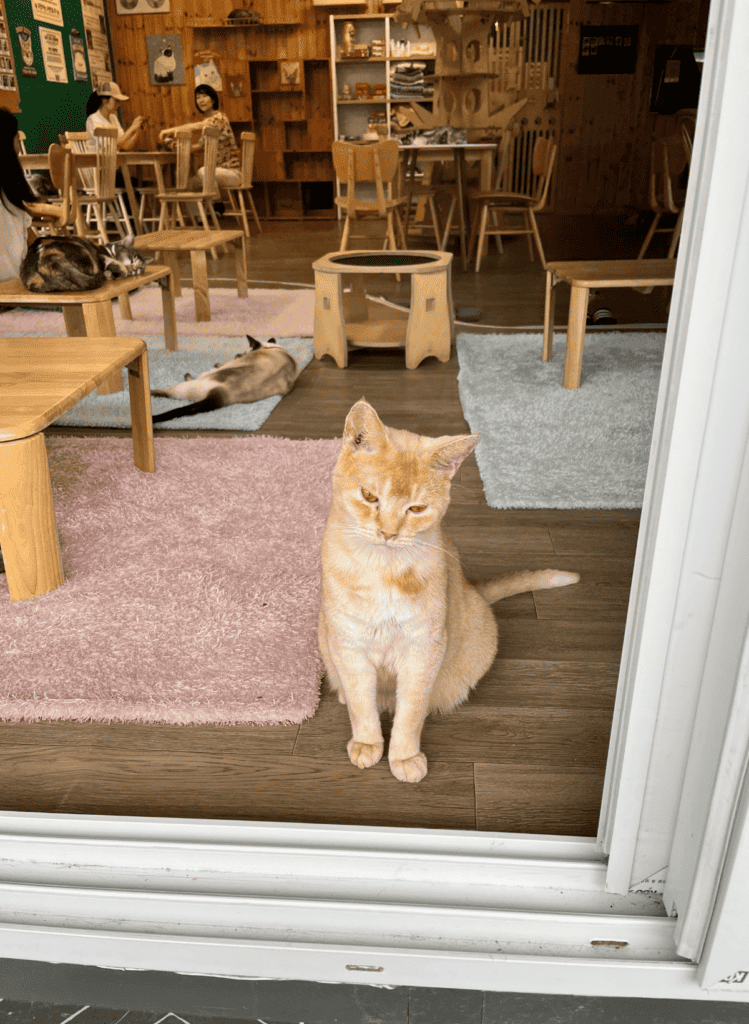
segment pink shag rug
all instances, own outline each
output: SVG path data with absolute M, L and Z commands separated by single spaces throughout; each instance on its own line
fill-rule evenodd
M 331 472 L 341 446 L 338 440 L 292 440 L 259 436 L 248 438 L 155 439 L 156 473 L 146 475 L 134 467 L 129 439 L 47 438 L 47 443 L 65 579 L 61 588 L 30 601 L 10 602 L 4 574 L 0 574 L 0 718 L 13 721 L 60 720 L 173 724 L 292 724 L 311 717 L 318 703 L 322 664 L 317 645 L 321 538 L 331 498 Z
M 257 337 L 312 337 L 314 324 L 314 289 L 250 289 L 246 298 L 237 297 L 236 289 L 210 287 L 211 321 L 196 323 L 193 289 L 185 288 L 175 302 L 175 309 L 178 335 L 183 334 L 206 336 L 244 337 L 248 334 Z M 117 335 L 138 337 L 163 333 L 163 319 L 161 289 L 156 285 L 147 287 L 130 295 L 133 320 L 121 319 L 118 303 L 113 303 Z M 23 333 L 44 336 L 66 335 L 62 312 L 19 307 L 1 314 L 0 325 L 4 336 Z

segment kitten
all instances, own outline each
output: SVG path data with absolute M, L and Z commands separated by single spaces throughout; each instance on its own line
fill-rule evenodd
M 341 453 L 333 472 L 333 499 L 322 542 L 322 580 L 319 645 L 331 687 L 348 709 L 353 732 L 347 748 L 351 762 L 362 769 L 376 764 L 384 752 L 379 710 L 394 712 L 388 756 L 392 773 L 401 781 L 419 782 L 427 772 L 427 761 L 419 746 L 423 723 L 429 712 L 448 712 L 463 702 L 494 661 L 497 649 L 497 626 L 489 604 L 517 593 L 574 584 L 580 575 L 551 569 L 518 572 L 472 585 L 465 580 L 456 550 L 440 525 L 449 503 L 451 478 L 479 441 L 479 435 L 426 437 L 384 426 L 373 408 L 363 399 L 353 406 L 346 419 Z
M 224 364 L 216 363 L 213 369 L 206 371 L 197 378 L 185 373 L 185 382 L 162 389 L 151 390 L 151 395 L 174 398 L 191 399 L 193 403 L 152 417 L 154 423 L 208 411 L 237 403 L 250 403 L 274 395 L 287 395 L 292 389 L 299 372 L 297 361 L 285 348 L 276 344 L 275 339 L 260 341 L 247 335 L 251 351 L 235 355 L 233 360 Z
M 39 236 L 29 247 L 20 267 L 20 280 L 29 291 L 40 293 L 93 290 L 102 286 L 108 280 L 142 273 L 145 266 L 153 257 L 144 256 L 132 248 L 132 236 L 120 242 L 97 245 L 82 236 Z

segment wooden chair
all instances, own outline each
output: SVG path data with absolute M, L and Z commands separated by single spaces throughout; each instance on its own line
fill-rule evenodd
M 534 239 L 543 267 L 547 266 L 535 215 L 546 205 L 551 177 L 557 153 L 557 146 L 554 141 L 540 135 L 533 146 L 532 169 L 535 185 L 532 194 L 517 193 L 501 188 L 488 191 L 474 190 L 469 193 L 469 199 L 477 203 L 468 248 L 469 256 L 477 239 L 476 260 L 476 272 L 480 269 L 485 237 L 490 235 L 527 234 L 530 258 L 534 260 L 533 245 Z M 491 226 L 487 226 L 489 210 L 494 211 L 495 223 Z M 503 172 L 503 166 L 501 160 L 498 172 L 498 182 Z M 506 217 L 516 218 L 514 222 L 507 223 Z
M 691 155 L 691 144 L 687 152 L 682 131 L 677 135 L 668 136 L 653 141 L 651 148 L 651 157 L 649 191 L 649 204 L 654 216 L 637 258 L 643 259 L 656 233 L 666 233 L 671 235 L 667 256 L 670 259 L 674 257 L 680 236 L 684 210 L 685 190 L 679 186 L 679 179 Z M 663 228 L 658 226 L 662 217 L 669 214 L 676 215 L 675 225 Z
M 76 190 L 70 149 L 52 143 L 48 151 L 48 165 L 51 181 L 58 190 L 59 200 L 51 198 L 42 203 L 25 204 L 32 217 L 32 229 L 37 235 L 46 234 L 65 234 L 71 232 L 81 235 L 86 232 Z
M 88 213 L 87 219 L 92 213 L 96 228 L 89 233 L 105 245 L 109 240 L 107 225 L 109 219 L 114 223 L 120 236 L 124 237 L 133 233 L 122 190 L 117 188 L 115 182 L 117 167 L 117 143 L 118 133 L 116 128 L 95 128 L 93 141 L 88 132 L 65 132 L 65 139 L 73 153 L 86 154 L 94 153 L 96 158 L 95 167 L 79 167 L 78 174 L 82 187 L 80 199 Z
M 213 206 L 213 202 L 218 199 L 218 189 L 216 183 L 216 170 L 220 129 L 216 128 L 205 128 L 202 135 L 204 142 L 204 166 L 202 191 L 189 190 L 188 185 L 191 174 L 192 130 L 176 131 L 176 160 L 175 187 L 157 195 L 160 205 L 159 231 L 174 228 L 175 219 L 184 224 L 182 217 L 182 205 L 193 204 L 197 206 L 204 230 L 211 230 L 210 217 L 214 229 L 218 231 L 219 227 Z
M 384 220 L 386 224 L 386 232 L 382 248 L 398 249 L 394 228 L 398 233 L 402 250 L 406 247 L 399 212 L 406 205 L 406 197 L 386 198 L 384 186 L 392 181 L 397 172 L 399 160 L 399 149 L 397 140 L 392 139 L 365 145 L 358 145 L 348 142 L 334 141 L 332 145 L 332 155 L 334 167 L 339 183 L 346 186 L 346 195 L 335 197 L 335 204 L 346 212 L 346 216 L 340 250 L 346 250 L 351 237 L 363 237 L 371 244 L 371 235 L 353 235 L 351 229 L 352 222 L 368 219 Z M 356 183 L 375 183 L 376 200 L 356 198 Z
M 441 250 L 442 236 L 435 199 L 437 191 L 431 184 L 431 166 L 420 176 L 418 170 L 418 151 L 414 150 L 407 153 L 403 167 L 402 193 L 406 200 L 403 230 L 405 248 L 408 248 L 409 227 L 422 233 L 430 228 L 425 222 L 417 223 L 415 218 L 428 208 L 431 220 L 431 229 L 434 233 L 437 249 Z M 410 221 L 413 214 L 414 220 Z
M 231 207 L 223 212 L 225 217 L 236 217 L 241 221 L 246 237 L 250 238 L 250 233 L 244 197 L 246 193 L 250 211 L 260 234 L 262 229 L 252 195 L 252 180 L 256 135 L 251 132 L 243 132 L 240 137 L 241 145 L 240 168 L 240 183 L 236 185 L 223 185 L 229 197 Z

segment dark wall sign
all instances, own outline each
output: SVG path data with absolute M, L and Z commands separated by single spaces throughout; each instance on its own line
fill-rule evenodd
M 638 25 L 602 25 L 590 26 L 582 25 L 581 29 L 580 48 L 578 67 L 578 74 L 613 74 L 634 73 L 637 57 Z

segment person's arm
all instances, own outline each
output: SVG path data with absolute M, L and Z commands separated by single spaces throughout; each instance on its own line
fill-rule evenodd
M 159 134 L 159 140 L 163 142 L 169 136 L 174 134 L 179 131 L 183 131 L 190 130 L 194 131 L 203 129 L 205 123 L 201 122 L 189 123 L 168 128 L 162 129 Z
M 119 150 L 130 151 L 135 148 L 139 132 L 144 122 L 144 118 L 138 114 L 131 125 L 118 140 L 117 147 Z

